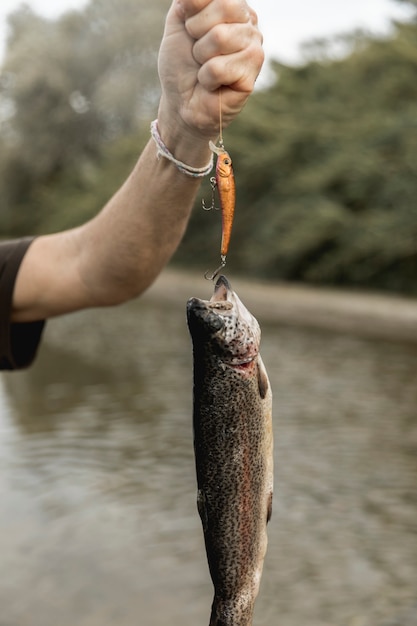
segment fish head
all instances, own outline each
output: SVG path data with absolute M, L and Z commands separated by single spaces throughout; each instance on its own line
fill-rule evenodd
M 209 301 L 191 297 L 187 304 L 187 319 L 194 346 L 208 346 L 211 351 L 221 358 L 225 364 L 233 366 L 243 366 L 252 362 L 258 356 L 261 332 L 257 320 L 248 310 L 231 287 L 226 277 L 221 275 L 216 283 L 213 295 Z

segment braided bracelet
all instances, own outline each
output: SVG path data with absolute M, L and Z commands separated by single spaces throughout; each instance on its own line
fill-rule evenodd
M 158 126 L 158 120 L 156 119 L 151 124 L 150 131 L 151 129 L 151 135 L 157 145 L 158 151 L 157 150 L 158 157 L 162 156 L 172 162 L 182 173 L 195 178 L 199 178 L 207 176 L 211 171 L 213 167 L 213 155 L 212 155 L 209 163 L 205 166 L 201 168 L 194 168 L 176 159 L 168 149 L 164 143 L 159 133 Z

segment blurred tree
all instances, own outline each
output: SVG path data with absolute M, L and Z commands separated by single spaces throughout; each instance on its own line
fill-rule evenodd
M 158 97 L 159 89 L 156 66 L 157 53 L 168 0 L 149 4 L 143 0 L 92 0 L 83 12 L 71 11 L 55 21 L 42 18 L 24 5 L 9 17 L 9 35 L 6 56 L 0 78 L 0 116 L 2 135 L 2 165 L 0 169 L 0 189 L 7 202 L 0 207 L 0 227 L 11 233 L 20 232 L 26 222 L 18 217 L 23 210 L 27 217 L 26 228 L 32 229 L 44 220 L 37 207 L 31 207 L 31 212 L 25 211 L 25 205 L 37 185 L 51 184 L 68 167 L 77 167 L 86 160 L 96 160 L 99 156 L 103 143 L 136 130 L 142 118 L 147 118 Z
M 326 55 L 326 44 L 319 47 L 319 60 L 313 60 L 301 67 L 288 67 L 275 62 L 276 81 L 271 87 L 252 96 L 244 113 L 226 132 L 225 141 L 234 161 L 237 184 L 237 212 L 228 263 L 233 270 L 276 278 L 327 284 L 362 286 L 413 293 L 417 292 L 417 79 L 417 25 L 412 22 L 395 26 L 395 35 L 389 39 L 374 39 L 363 33 L 350 35 L 351 52 L 347 58 L 336 60 Z M 211 255 L 219 238 L 219 219 L 197 210 L 178 258 L 190 262 L 192 258 Z
M 417 7 L 417 0 L 395 0 L 398 2 L 402 3 L 409 4 L 413 5 Z

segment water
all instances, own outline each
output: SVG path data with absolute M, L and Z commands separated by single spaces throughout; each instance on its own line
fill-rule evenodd
M 192 363 L 183 299 L 159 302 L 147 297 L 118 309 L 80 313 L 50 323 L 36 366 L 25 372 L 1 375 L 0 379 L 0 626 L 163 626 L 207 625 L 212 594 L 195 500 L 195 483 L 191 425 Z M 406 345 L 363 340 L 339 335 L 261 323 L 263 332 L 262 352 L 274 393 L 276 486 L 267 557 L 255 614 L 254 626 L 415 626 L 417 622 L 417 499 L 416 488 L 417 414 L 417 349 Z

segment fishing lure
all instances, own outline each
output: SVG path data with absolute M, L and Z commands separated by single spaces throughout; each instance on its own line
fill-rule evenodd
M 209 276 L 206 272 L 205 277 L 209 280 L 213 280 L 223 268 L 226 264 L 226 259 L 230 243 L 235 207 L 236 196 L 234 175 L 231 158 L 229 154 L 225 149 L 221 138 L 218 147 L 211 141 L 209 142 L 210 148 L 217 156 L 216 171 L 216 175 L 210 179 L 212 187 L 212 201 L 210 206 L 206 207 L 204 201 L 202 203 L 205 210 L 215 209 L 215 191 L 217 187 L 222 215 L 221 265 Z

